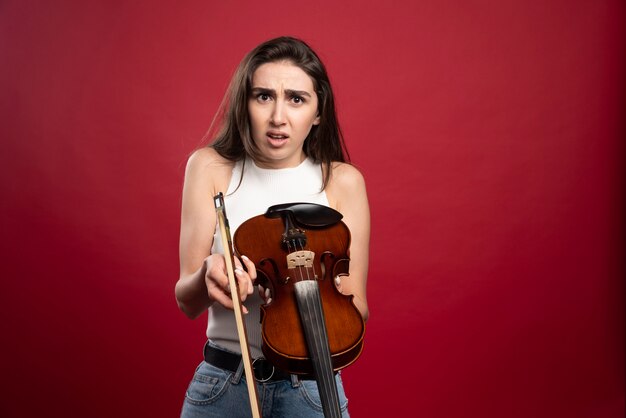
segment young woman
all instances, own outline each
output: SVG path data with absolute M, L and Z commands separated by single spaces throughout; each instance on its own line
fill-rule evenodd
M 205 360 L 198 367 L 186 394 L 181 417 L 250 417 L 247 390 L 240 361 L 240 350 L 220 240 L 215 236 L 216 220 L 213 198 L 218 192 L 224 193 L 231 232 L 247 219 L 264 213 L 269 206 L 282 203 L 301 202 L 317 203 L 338 209 L 351 232 L 350 273 L 335 284 L 341 293 L 354 295 L 354 303 L 365 320 L 368 316 L 366 285 L 370 226 L 368 202 L 363 177 L 356 168 L 346 162 L 346 153 L 335 112 L 333 92 L 324 66 L 312 49 L 302 41 L 282 36 L 259 45 L 242 60 L 232 80 L 219 113 L 221 127 L 210 146 L 197 150 L 188 161 L 183 192 L 180 246 L 180 275 L 175 291 L 179 308 L 192 320 L 209 309 Z M 257 384 L 263 415 L 267 417 L 323 417 L 316 381 L 276 372 L 269 381 Z M 269 291 L 261 288 L 255 293 L 256 270 L 253 263 L 244 256 L 236 260 L 236 277 L 240 285 L 252 358 L 261 358 L 260 305 L 271 301 Z M 337 375 L 342 413 L 347 417 L 347 402 L 340 379 Z

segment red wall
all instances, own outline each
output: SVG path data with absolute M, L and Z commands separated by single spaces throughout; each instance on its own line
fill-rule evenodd
M 369 294 L 371 312 L 364 355 L 344 373 L 353 417 L 624 417 L 624 270 L 623 187 L 625 60 L 623 1 L 550 0 L 381 2 L 324 0 L 298 5 L 285 2 L 201 1 L 176 2 L 4 1 L 0 6 L 0 174 L 2 250 L 0 415 L 4 417 L 172 417 L 178 414 L 184 391 L 201 353 L 206 317 L 190 322 L 177 309 L 172 292 L 178 273 L 177 248 L 180 195 L 185 161 L 207 129 L 233 69 L 244 54 L 262 40 L 285 33 L 302 37 L 318 50 L 328 66 L 338 97 L 339 112 L 352 157 L 367 179 L 373 216 Z

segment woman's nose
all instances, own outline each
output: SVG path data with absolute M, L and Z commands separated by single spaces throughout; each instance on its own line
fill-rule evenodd
M 281 101 L 277 101 L 273 109 L 270 122 L 275 126 L 279 126 L 284 124 L 285 122 L 285 112 L 284 105 Z

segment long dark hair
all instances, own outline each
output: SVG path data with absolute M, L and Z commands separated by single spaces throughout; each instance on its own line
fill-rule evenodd
M 253 75 L 257 68 L 265 63 L 287 61 L 299 67 L 312 79 L 314 88 L 318 98 L 318 113 L 320 117 L 320 123 L 313 126 L 304 142 L 303 149 L 306 156 L 323 165 L 323 190 L 326 186 L 330 178 L 332 162 L 348 162 L 349 157 L 336 115 L 333 91 L 325 67 L 315 52 L 303 41 L 290 37 L 280 37 L 262 43 L 246 55 L 239 65 L 231 81 L 214 121 L 220 122 L 220 127 L 211 145 L 221 156 L 231 161 L 237 161 L 249 156 L 254 160 L 261 162 L 263 158 L 251 137 L 248 108 L 248 100 L 251 93 Z

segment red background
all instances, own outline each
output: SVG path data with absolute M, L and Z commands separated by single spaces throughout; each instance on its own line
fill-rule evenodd
M 369 293 L 371 313 L 363 356 L 344 373 L 353 416 L 488 417 L 624 417 L 623 167 L 624 144 L 624 4 L 620 1 L 525 0 L 491 1 L 308 2 L 174 1 L 133 2 L 4 0 L 0 5 L 0 173 L 2 250 L 0 415 L 4 417 L 170 417 L 178 415 L 185 389 L 201 353 L 206 317 L 190 322 L 177 309 L 172 290 L 178 275 L 177 246 L 181 187 L 186 156 L 201 142 L 236 64 L 251 47 L 271 37 L 288 33 L 306 39 L 325 60 L 336 90 L 340 117 L 354 162 L 366 175 L 373 217 Z

